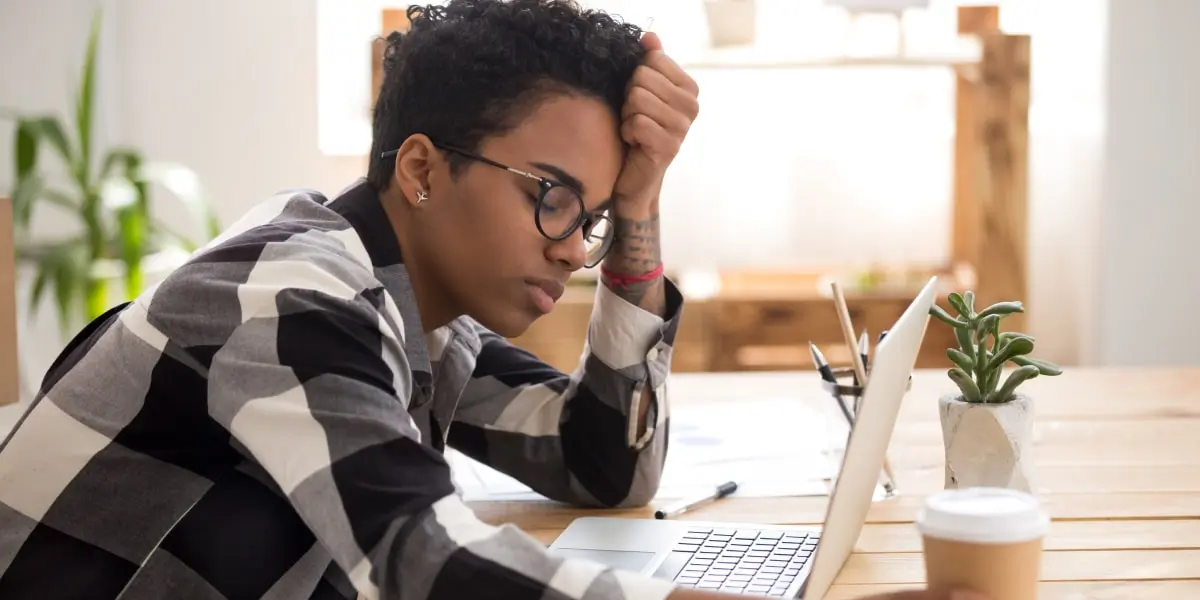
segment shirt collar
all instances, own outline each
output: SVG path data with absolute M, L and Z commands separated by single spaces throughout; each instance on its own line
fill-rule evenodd
M 328 203 L 328 207 L 339 214 L 348 221 L 358 234 L 372 262 L 376 276 L 383 284 L 395 302 L 403 320 L 405 352 L 413 372 L 414 384 L 427 392 L 432 384 L 432 369 L 429 351 L 410 277 L 404 263 L 398 239 L 377 192 L 364 179 L 360 179 Z

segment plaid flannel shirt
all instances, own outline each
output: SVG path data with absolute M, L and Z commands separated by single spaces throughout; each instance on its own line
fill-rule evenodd
M 523 482 L 551 499 L 596 507 L 647 503 L 657 488 L 667 444 L 668 407 L 663 392 L 682 301 L 678 289 L 668 282 L 669 316 L 664 321 L 599 287 L 580 367 L 570 374 L 561 373 L 464 316 L 425 337 L 397 241 L 375 193 L 362 181 L 331 201 L 312 191 L 287 192 L 264 202 L 144 295 L 90 323 L 50 368 L 38 396 L 0 448 L 0 598 L 178 599 L 377 598 L 454 600 L 478 597 L 558 599 L 662 599 L 672 584 L 548 553 L 544 546 L 514 527 L 485 525 L 461 500 L 442 452 L 448 445 Z M 655 394 L 646 432 L 635 432 L 640 395 L 648 386 Z

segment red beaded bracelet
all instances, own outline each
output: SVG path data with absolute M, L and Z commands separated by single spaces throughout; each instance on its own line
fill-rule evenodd
M 647 273 L 640 275 L 627 275 L 615 273 L 601 266 L 601 275 L 613 286 L 623 289 L 628 288 L 630 284 L 642 283 L 654 280 L 662 275 L 664 271 L 664 267 L 661 263 L 657 268 Z

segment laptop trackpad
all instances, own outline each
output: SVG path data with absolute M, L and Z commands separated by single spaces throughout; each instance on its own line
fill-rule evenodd
M 571 559 L 585 559 L 597 562 L 615 568 L 628 571 L 639 572 L 646 567 L 656 555 L 652 552 L 581 549 L 561 548 L 555 548 L 551 552 L 556 555 Z

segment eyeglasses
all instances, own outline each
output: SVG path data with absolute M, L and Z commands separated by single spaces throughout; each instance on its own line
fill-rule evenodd
M 569 237 L 582 227 L 587 256 L 586 267 L 590 268 L 599 264 L 611 248 L 615 235 L 615 226 L 606 214 L 588 212 L 579 191 L 561 182 L 517 169 L 468 151 L 451 146 L 435 143 L 436 147 L 538 182 L 539 191 L 534 203 L 534 217 L 536 227 L 543 236 L 553 241 L 560 241 Z M 396 156 L 398 149 L 381 153 L 380 158 Z

